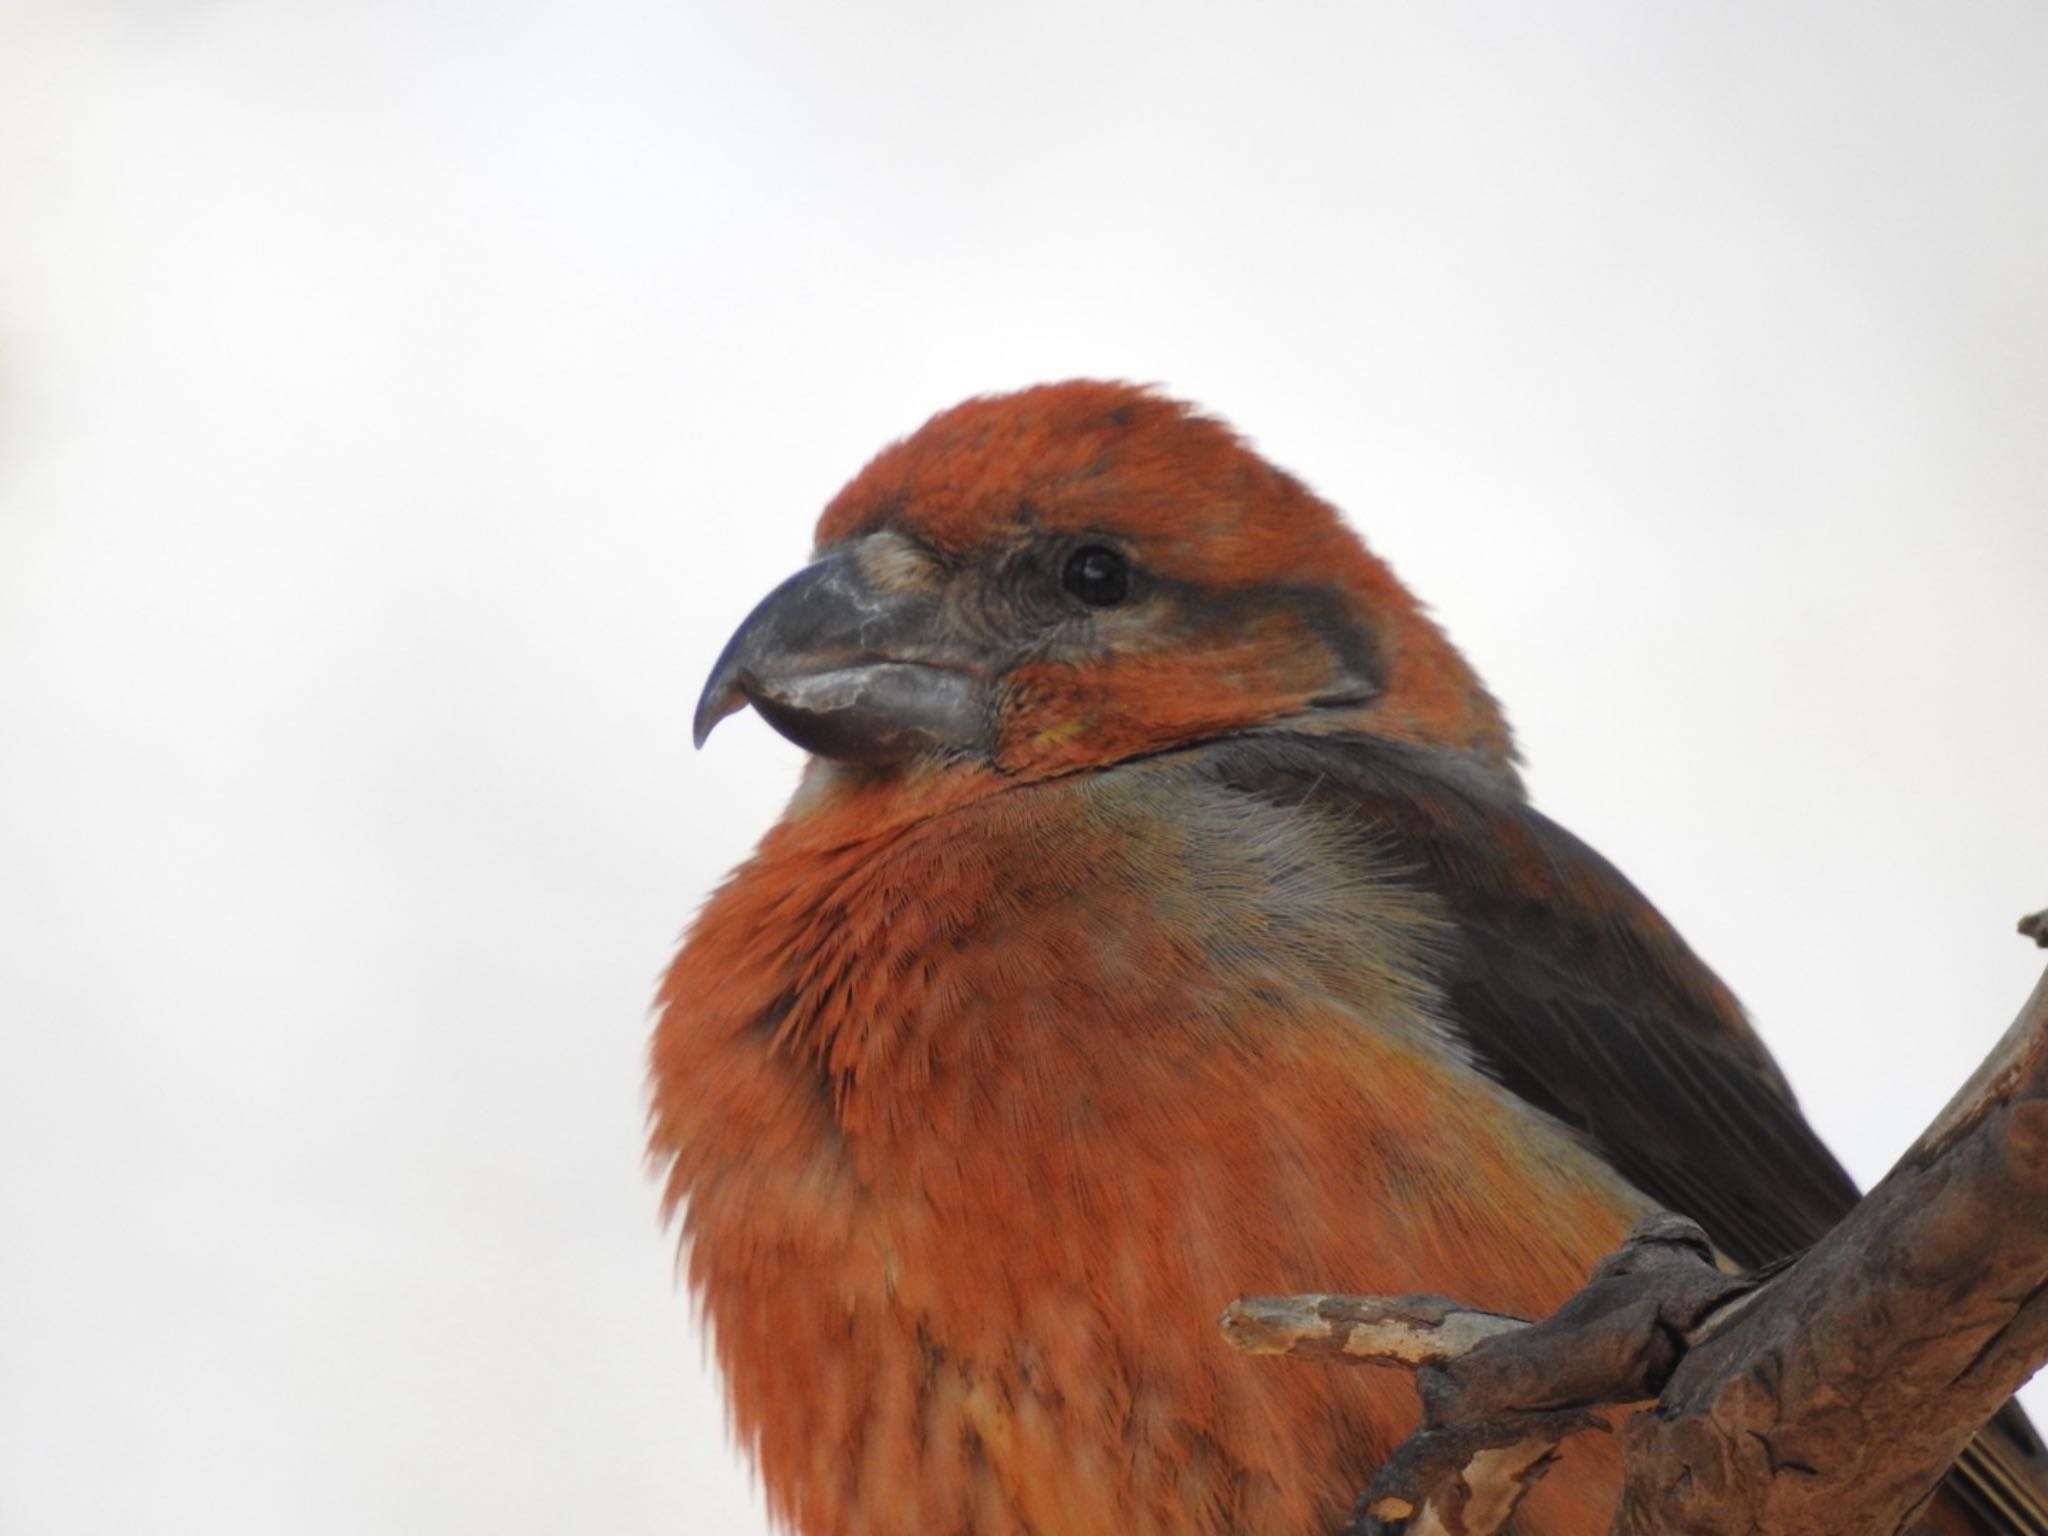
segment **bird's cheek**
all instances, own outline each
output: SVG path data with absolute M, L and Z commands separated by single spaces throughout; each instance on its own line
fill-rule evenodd
M 992 761 L 999 772 L 1015 777 L 1042 777 L 1080 767 L 1099 750 L 1107 701 L 1068 670 L 1049 665 L 1017 669 L 1002 681 L 997 697 Z
M 1038 778 L 1097 766 L 1207 738 L 1301 711 L 1320 690 L 1323 676 L 1296 651 L 1239 647 L 1194 655 L 1141 655 L 1079 663 L 1048 662 L 1016 668 L 1003 680 L 996 711 L 994 763 L 999 771 L 1015 777 Z

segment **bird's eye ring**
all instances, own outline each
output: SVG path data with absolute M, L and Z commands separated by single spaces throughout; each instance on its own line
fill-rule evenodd
M 1125 558 L 1114 549 L 1098 545 L 1089 545 L 1076 550 L 1065 562 L 1061 578 L 1063 587 L 1084 603 L 1096 607 L 1114 606 L 1125 600 L 1129 590 L 1129 570 Z

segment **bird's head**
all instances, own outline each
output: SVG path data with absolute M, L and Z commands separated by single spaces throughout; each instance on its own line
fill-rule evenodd
M 1347 729 L 1456 750 L 1511 776 L 1512 741 L 1498 708 L 1439 627 L 1328 505 L 1258 456 L 1225 425 L 1151 392 L 1120 383 L 1068 382 L 964 402 L 881 452 L 824 510 L 813 562 L 768 595 L 743 623 L 718 660 L 696 711 L 698 743 L 726 715 L 750 703 L 782 734 L 820 756 L 887 772 L 915 763 L 978 762 L 1007 777 L 1045 778 L 1277 722 L 1302 730 Z

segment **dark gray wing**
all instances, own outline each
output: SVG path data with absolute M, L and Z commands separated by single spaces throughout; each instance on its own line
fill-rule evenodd
M 1450 1024 L 1482 1068 L 1511 1092 L 1574 1129 L 1648 1197 L 1699 1222 L 1728 1256 L 1753 1269 L 1783 1259 L 1821 1238 L 1860 1197 L 1856 1186 L 1805 1120 L 1778 1069 L 1728 991 L 1648 901 L 1602 856 L 1530 807 L 1510 785 L 1452 755 L 1359 736 L 1272 733 L 1229 738 L 1202 749 L 1203 769 L 1237 793 L 1311 809 L 1370 831 L 1375 856 L 1391 858 L 1437 898 L 1452 930 L 1438 976 Z M 1949 1484 L 1989 1531 L 2048 1533 L 2048 1464 L 2026 1415 L 2010 1403 L 1966 1450 Z
M 1273 733 L 1220 742 L 1205 751 L 1208 770 L 1236 791 L 1311 808 L 1371 829 L 1373 848 L 1409 870 L 1440 902 L 1454 933 L 1438 975 L 1452 1026 L 1483 1069 L 1518 1096 L 1573 1128 L 1646 1195 L 1699 1221 L 1731 1258 L 1754 1267 L 1800 1249 L 1824 1234 L 1859 1198 L 1855 1185 L 1815 1134 L 1731 995 L 1641 894 L 1601 856 L 1529 806 L 1509 787 L 1447 755 L 1366 738 Z

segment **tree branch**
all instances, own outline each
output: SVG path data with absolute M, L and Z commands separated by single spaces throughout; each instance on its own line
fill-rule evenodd
M 1648 1218 L 1553 1316 L 1533 1325 L 1437 1297 L 1308 1296 L 1238 1300 L 1224 1315 L 1225 1338 L 1248 1352 L 1414 1369 L 1423 1419 L 1362 1495 L 1355 1530 L 1363 1536 L 1493 1536 L 1572 1433 L 1605 1425 L 1598 1410 L 1656 1399 L 1653 1409 L 1631 1415 L 1621 1431 L 1626 1468 L 1614 1536 L 1709 1536 L 1780 1532 L 1889 1536 L 1923 1507 L 1959 1455 L 1967 1479 L 1988 1502 L 2027 1484 L 1996 1445 L 1970 1437 L 2048 1356 L 2048 976 L 2005 1036 L 1898 1164 L 1824 1240 L 1793 1262 L 1748 1278 L 1721 1271 L 1700 1228 L 1674 1215 Z

